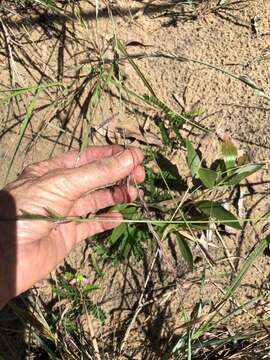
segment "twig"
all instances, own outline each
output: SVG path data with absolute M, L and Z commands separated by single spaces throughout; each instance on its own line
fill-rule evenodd
M 101 360 L 100 352 L 99 349 L 98 344 L 94 331 L 91 320 L 90 316 L 85 306 L 86 313 L 87 319 L 87 323 L 89 331 L 93 346 L 97 360 Z
M 8 53 L 8 59 L 10 71 L 11 81 L 11 87 L 14 89 L 16 86 L 16 82 L 14 74 L 16 73 L 15 66 L 15 61 L 14 61 L 12 49 L 11 42 L 7 29 L 2 19 L 0 17 L 0 22 L 2 26 L 6 44 L 7 49 Z
M 222 237 L 220 234 L 220 233 L 217 228 L 216 224 L 213 224 L 214 228 L 215 226 L 215 231 L 224 248 L 225 253 L 227 257 L 231 267 L 234 273 L 236 270 L 232 260 L 232 257 L 227 246 Z
M 120 348 L 120 352 L 123 352 L 123 350 L 125 346 L 130 332 L 141 310 L 144 306 L 144 305 L 143 301 L 146 289 L 147 286 L 151 276 L 155 263 L 157 259 L 160 254 L 160 248 L 158 248 L 152 261 L 147 277 L 144 284 L 143 290 L 140 297 L 137 308 L 131 321 L 128 327 L 124 337 Z

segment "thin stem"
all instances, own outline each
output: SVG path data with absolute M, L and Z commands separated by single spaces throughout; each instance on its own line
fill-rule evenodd
M 162 225 L 163 224 L 177 224 L 181 225 L 192 224 L 219 224 L 220 222 L 228 224 L 234 223 L 238 223 L 239 221 L 238 219 L 226 220 L 225 219 L 220 221 L 211 219 L 207 220 L 169 220 L 135 219 L 119 219 L 106 217 L 106 215 L 98 216 L 92 216 L 87 218 L 73 217 L 57 217 L 37 215 L 33 215 L 31 216 L 19 216 L 12 218 L 0 218 L 0 222 L 6 222 L 29 221 L 42 221 L 53 222 L 59 224 L 69 223 L 74 222 L 78 223 L 91 222 L 96 222 L 117 223 L 144 224 Z M 252 218 L 241 219 L 242 223 L 262 221 L 268 219 L 265 215 L 264 217 Z

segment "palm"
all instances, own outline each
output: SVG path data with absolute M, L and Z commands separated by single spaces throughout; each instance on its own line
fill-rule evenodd
M 64 217 L 75 216 L 80 216 L 95 212 L 112 205 L 134 199 L 137 194 L 135 187 L 111 186 L 115 183 L 131 174 L 134 181 L 139 183 L 144 177 L 144 172 L 138 165 L 143 159 L 142 153 L 137 150 L 123 151 L 119 146 L 90 148 L 78 158 L 78 152 L 71 152 L 57 158 L 28 167 L 19 179 L 6 187 L 5 191 L 14 199 L 16 207 L 16 215 L 20 215 L 24 212 L 41 215 L 47 215 L 49 209 Z M 59 223 L 36 220 L 20 220 L 12 225 L 16 227 L 16 248 L 10 256 L 17 259 L 15 268 L 17 288 L 15 290 L 16 294 L 26 290 L 34 283 L 47 275 L 52 269 L 56 267 L 78 242 L 90 236 L 112 228 L 116 226 L 117 222 L 107 222 Z M 4 231 L 12 238 L 11 227 L 6 223 Z M 12 261 L 10 257 L 5 257 L 3 261 L 6 269 Z M 0 247 L 8 245 L 0 236 Z M 115 218 L 120 220 L 120 214 L 114 214 Z

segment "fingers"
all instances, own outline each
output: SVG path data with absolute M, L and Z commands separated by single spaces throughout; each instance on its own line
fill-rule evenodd
M 119 145 L 113 145 L 109 146 L 90 146 L 84 151 L 80 155 L 80 151 L 70 151 L 48 160 L 33 164 L 27 167 L 22 173 L 22 177 L 26 176 L 30 173 L 31 174 L 40 176 L 45 174 L 50 171 L 61 168 L 73 168 L 78 167 L 105 157 L 113 156 L 121 151 L 123 151 L 123 147 Z
M 117 213 L 110 213 L 112 214 L 99 215 L 100 219 L 104 219 L 105 221 L 106 222 L 99 221 L 101 222 L 88 222 L 77 224 L 76 229 L 76 236 L 77 242 L 84 240 L 88 237 L 101 233 L 105 231 L 110 230 L 120 225 L 123 218 L 121 214 Z
M 74 205 L 70 212 L 69 216 L 75 217 L 78 216 L 82 216 L 89 213 L 95 213 L 100 210 L 117 204 L 126 203 L 134 201 L 137 197 L 137 190 L 135 187 L 131 186 L 127 188 L 123 186 L 113 186 L 115 187 L 99 190 L 98 190 L 83 197 L 77 200 Z
M 137 184 L 142 183 L 145 179 L 145 171 L 143 167 L 138 165 L 132 173 L 130 177 L 130 183 L 133 184 Z
M 80 198 L 76 201 L 70 212 L 69 216 L 81 216 L 90 213 L 95 213 L 100 210 L 117 204 L 124 203 L 132 202 L 136 199 L 138 194 L 136 187 L 132 186 L 128 184 L 124 184 L 121 186 L 114 186 L 110 188 L 103 189 L 95 191 Z M 144 169 L 142 167 L 138 166 L 134 171 L 131 177 L 130 182 L 132 184 L 138 184 L 144 181 L 145 175 Z
M 61 191 L 66 193 L 70 199 L 76 200 L 84 194 L 97 189 L 110 186 L 125 178 L 133 172 L 142 161 L 144 156 L 141 150 L 134 148 L 126 150 L 110 157 L 103 158 L 89 164 L 84 165 L 78 168 L 72 169 L 67 169 L 58 173 L 54 179 L 55 185 L 58 189 L 61 185 Z M 140 172 L 142 170 L 136 170 Z M 142 176 L 141 172 L 140 176 Z
M 109 157 L 114 155 L 122 151 L 123 151 L 123 147 L 119 145 L 112 145 L 110 146 L 90 146 L 86 148 L 86 150 L 81 153 L 81 155 L 79 151 L 71 151 L 61 155 L 53 159 L 49 160 L 52 166 L 62 167 L 67 168 L 72 168 L 81 166 L 92 162 L 105 157 Z

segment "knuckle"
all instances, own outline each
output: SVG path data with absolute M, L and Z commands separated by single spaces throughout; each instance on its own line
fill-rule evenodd
M 32 164 L 27 166 L 26 166 L 22 172 L 22 175 L 28 174 L 32 174 L 32 173 L 36 172 L 37 168 L 36 170 L 37 164 Z
M 46 164 L 42 162 L 38 162 L 38 163 L 31 164 L 27 166 L 26 166 L 21 175 L 23 176 L 27 175 L 26 176 L 32 175 L 30 176 L 37 176 L 42 172 L 44 172 L 48 170 Z

